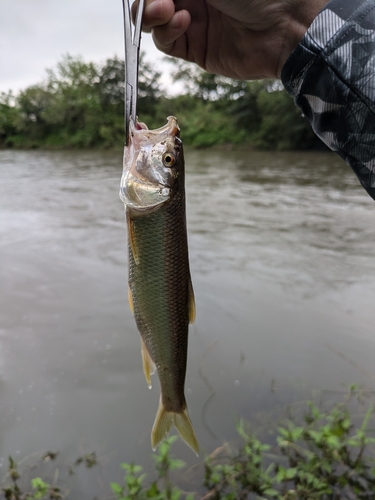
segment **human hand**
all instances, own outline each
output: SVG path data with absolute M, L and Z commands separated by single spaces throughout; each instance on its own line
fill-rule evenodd
M 282 67 L 290 54 L 298 44 L 313 20 L 329 0 L 150 0 L 146 0 L 143 22 L 143 30 L 152 32 L 155 46 L 166 54 L 193 62 L 209 72 L 238 79 L 258 79 L 268 77 L 279 78 Z

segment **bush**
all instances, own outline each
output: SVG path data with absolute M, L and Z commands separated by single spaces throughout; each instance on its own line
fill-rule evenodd
M 242 446 L 234 453 L 228 443 L 211 453 L 200 466 L 204 476 L 203 483 L 197 491 L 182 491 L 173 479 L 173 471 L 184 469 L 185 463 L 172 457 L 170 449 L 177 436 L 170 437 L 161 444 L 157 454 L 153 455 L 155 465 L 156 479 L 148 483 L 141 466 L 127 463 L 120 464 L 125 472 L 123 484 L 114 481 L 110 486 L 116 500 L 192 500 L 196 499 L 213 500 L 244 500 L 251 499 L 274 500 L 324 500 L 375 499 L 375 467 L 373 455 L 375 439 L 368 436 L 366 429 L 374 409 L 370 407 L 357 427 L 353 424 L 346 404 L 337 405 L 330 411 L 322 411 L 310 402 L 300 425 L 291 419 L 279 426 L 273 444 L 264 443 L 247 431 L 245 423 L 241 422 L 237 427 Z M 10 457 L 7 477 L 2 490 L 5 500 L 50 499 L 69 498 L 67 484 L 56 484 L 56 479 L 52 480 L 38 476 L 25 479 L 25 472 L 20 472 L 16 462 Z M 69 474 L 75 473 L 80 464 L 92 469 L 98 461 L 94 452 L 78 458 L 73 465 L 68 467 Z M 41 462 L 55 460 L 56 454 L 50 452 L 41 457 Z M 35 463 L 31 469 L 35 473 Z

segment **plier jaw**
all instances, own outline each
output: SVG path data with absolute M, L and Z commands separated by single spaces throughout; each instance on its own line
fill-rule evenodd
M 137 120 L 136 111 L 138 88 L 138 79 L 139 55 L 141 36 L 141 29 L 145 0 L 139 0 L 135 19 L 134 30 L 132 25 L 130 0 L 122 0 L 123 6 L 124 23 L 125 57 L 125 83 L 124 87 L 125 113 L 124 119 L 125 125 L 125 145 L 129 144 L 130 119 L 135 125 Z

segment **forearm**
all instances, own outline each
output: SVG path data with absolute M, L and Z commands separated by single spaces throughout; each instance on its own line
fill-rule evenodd
M 375 0 L 332 0 L 314 21 L 301 42 L 285 63 L 281 75 L 284 85 L 311 124 L 315 132 L 331 149 L 337 153 L 350 165 L 369 194 L 375 199 Z

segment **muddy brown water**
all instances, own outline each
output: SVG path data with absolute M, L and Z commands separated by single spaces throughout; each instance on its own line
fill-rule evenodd
M 204 455 L 235 435 L 235 418 L 245 418 L 256 427 L 275 422 L 286 407 L 319 394 L 334 399 L 352 382 L 373 391 L 375 382 L 375 202 L 370 199 L 348 167 L 331 153 L 275 153 L 188 150 L 186 154 L 188 221 L 191 268 L 198 316 L 191 328 L 186 389 L 189 411 Z M 151 462 L 150 433 L 158 403 L 158 382 L 149 392 L 142 372 L 139 337 L 127 303 L 127 270 L 126 237 L 123 206 L 118 197 L 122 153 L 94 152 L 32 152 L 0 151 L 0 465 L 5 473 L 9 453 L 17 460 L 49 450 L 59 450 L 65 461 L 94 450 L 102 459 L 105 479 L 98 481 L 82 477 L 76 481 L 73 498 L 105 497 L 109 481 L 121 479 L 120 461 L 135 461 L 149 468 Z M 173 446 L 174 453 L 191 465 L 199 461 L 180 440 Z

